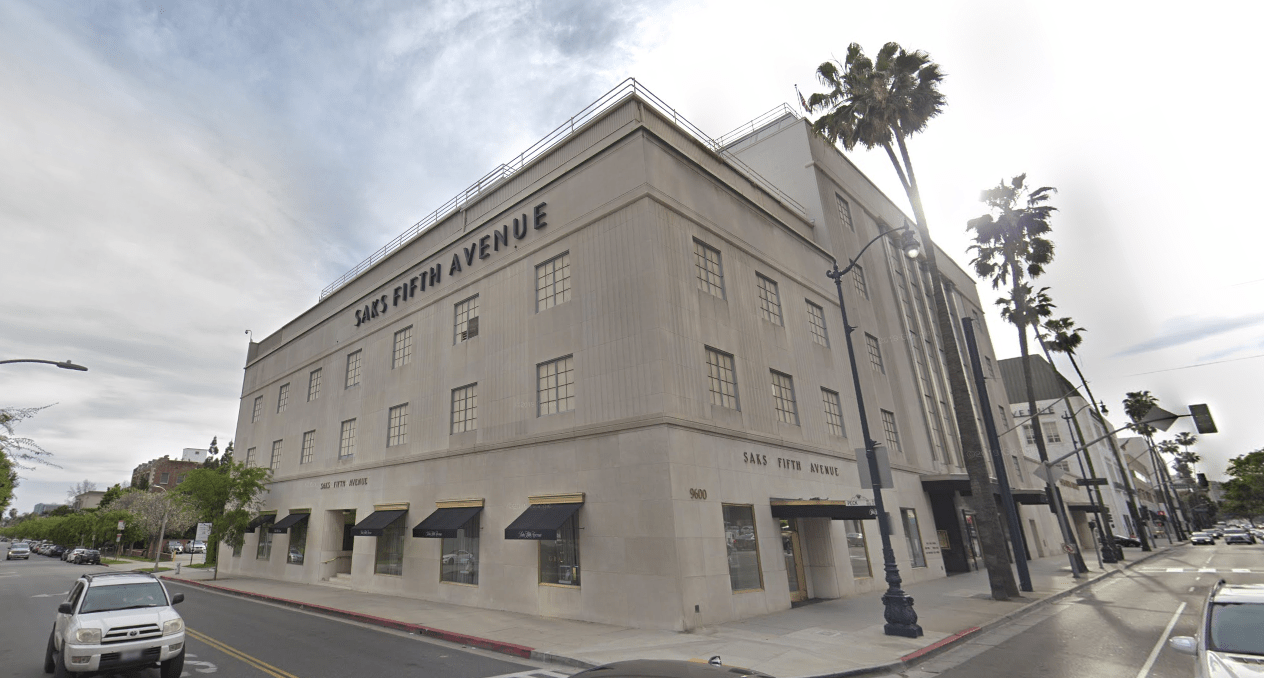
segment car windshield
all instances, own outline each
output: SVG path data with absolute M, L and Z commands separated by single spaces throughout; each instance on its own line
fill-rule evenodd
M 1219 603 L 1212 605 L 1208 643 L 1209 649 L 1214 651 L 1258 655 L 1264 655 L 1264 635 L 1259 632 L 1264 626 L 1264 603 Z
M 144 582 L 140 583 L 89 587 L 79 612 L 85 613 L 136 608 L 164 606 L 168 605 L 164 589 L 156 582 Z

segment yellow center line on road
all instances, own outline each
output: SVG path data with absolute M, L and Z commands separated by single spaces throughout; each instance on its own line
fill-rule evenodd
M 223 652 L 276 678 L 297 678 L 296 676 L 233 648 L 200 632 L 190 629 L 186 627 L 186 634 L 195 639 Z

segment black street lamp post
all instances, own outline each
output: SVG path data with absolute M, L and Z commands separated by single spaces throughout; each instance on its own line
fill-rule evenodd
M 11 359 L 9 360 L 0 360 L 0 364 L 19 363 L 38 363 L 55 365 L 60 368 L 78 371 L 88 371 L 88 368 L 74 363 L 69 360 L 59 362 L 55 361 L 35 359 Z
M 888 515 L 885 511 L 881 490 L 882 482 L 875 450 L 877 444 L 870 435 L 851 333 L 857 328 L 849 324 L 842 288 L 842 279 L 854 269 L 857 261 L 869 247 L 882 238 L 897 231 L 893 229 L 881 233 L 863 247 L 846 268 L 839 270 L 836 260 L 832 269 L 825 274 L 835 281 L 844 325 L 844 334 L 853 380 L 868 471 L 871 479 L 875 505 L 878 515 L 884 563 L 885 578 L 889 588 L 882 598 L 884 606 L 886 623 L 884 627 L 885 634 L 915 638 L 922 636 L 924 631 L 917 623 L 917 615 L 913 607 L 913 599 L 901 589 L 902 581 L 895 561 Z M 910 228 L 898 229 L 903 233 L 901 248 L 909 258 L 916 258 L 920 248 Z

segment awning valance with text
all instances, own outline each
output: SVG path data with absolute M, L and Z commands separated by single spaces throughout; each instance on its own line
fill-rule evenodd
M 289 528 L 300 524 L 306 521 L 310 515 L 309 513 L 291 513 L 283 519 L 275 523 L 268 528 L 269 533 L 280 534 L 287 532 Z
M 482 510 L 483 506 L 465 506 L 463 507 L 440 507 L 412 529 L 412 536 L 419 538 L 456 538 L 458 530 Z
M 530 498 L 531 504 L 515 521 L 505 529 L 505 539 L 525 540 L 556 540 L 557 530 L 583 506 L 584 494 L 567 495 L 554 495 Z
M 875 506 L 849 504 L 843 500 L 815 499 L 786 499 L 772 498 L 770 501 L 773 518 L 828 518 L 832 520 L 868 520 L 877 518 L 877 510 Z
M 382 536 L 385 527 L 407 513 L 407 510 L 377 510 L 355 525 L 352 529 L 353 536 Z

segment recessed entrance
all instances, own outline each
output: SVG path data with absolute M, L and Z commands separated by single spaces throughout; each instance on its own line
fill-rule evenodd
M 780 520 L 782 544 L 791 601 L 798 602 L 806 600 L 808 595 L 800 537 L 795 524 L 796 520 Z

